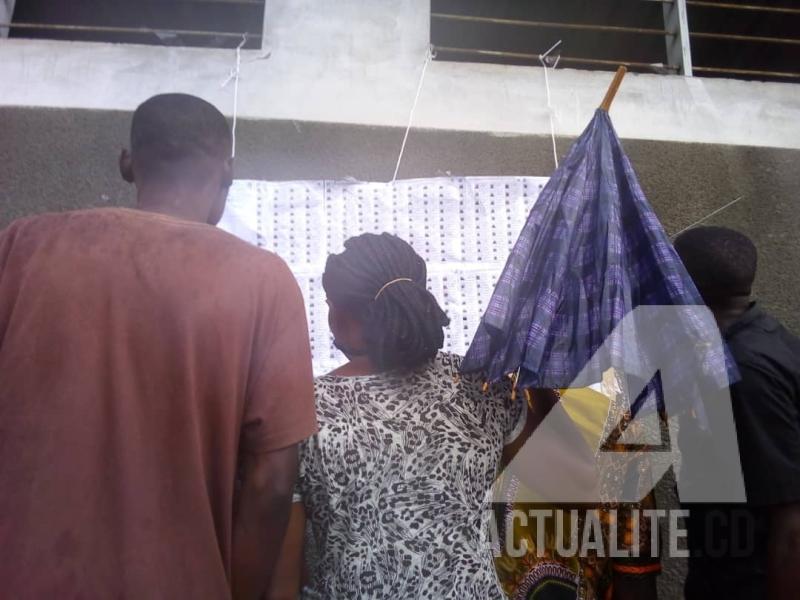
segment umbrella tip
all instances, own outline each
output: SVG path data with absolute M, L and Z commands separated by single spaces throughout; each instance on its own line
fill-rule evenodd
M 627 68 L 623 65 L 619 66 L 602 102 L 600 106 L 600 109 L 608 112 L 624 77 L 627 72 Z

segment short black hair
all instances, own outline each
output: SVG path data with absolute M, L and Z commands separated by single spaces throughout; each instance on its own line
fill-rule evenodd
M 707 303 L 722 302 L 733 297 L 750 295 L 757 269 L 757 250 L 752 241 L 744 234 L 728 228 L 715 226 L 704 226 L 691 229 L 678 236 L 673 245 L 701 294 Z
M 382 370 L 413 369 L 434 358 L 444 341 L 443 328 L 449 324 L 449 319 L 427 287 L 427 269 L 424 261 L 407 242 L 389 233 L 375 234 L 367 233 L 348 239 L 341 254 L 329 256 L 322 279 L 323 287 L 331 303 L 354 314 L 363 325 L 367 354 L 375 365 Z
M 232 134 L 224 115 L 209 102 L 190 94 L 171 93 L 154 96 L 142 103 L 133 114 L 131 129 L 131 153 L 135 162 L 148 174 L 170 171 L 172 166 L 199 158 L 228 159 L 231 153 Z

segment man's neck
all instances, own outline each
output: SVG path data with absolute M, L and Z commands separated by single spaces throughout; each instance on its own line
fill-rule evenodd
M 750 307 L 752 303 L 752 299 L 748 296 L 740 296 L 729 299 L 722 303 L 710 307 L 718 324 L 719 328 L 723 333 L 729 329 L 735 322 L 739 320 Z
M 159 186 L 144 186 L 137 189 L 137 209 L 170 216 L 180 219 L 202 223 L 207 223 L 210 203 L 203 201 L 204 190 L 190 189 L 178 186 L 173 187 Z
M 357 356 L 359 357 L 354 357 L 347 363 L 339 367 L 330 373 L 330 375 L 345 377 L 360 376 L 373 375 L 379 372 L 372 363 L 372 361 L 366 356 Z

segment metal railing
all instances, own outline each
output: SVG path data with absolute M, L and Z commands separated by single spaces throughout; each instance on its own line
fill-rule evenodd
M 430 14 L 432 20 L 457 23 L 476 23 L 480 24 L 543 29 L 554 29 L 562 31 L 576 31 L 643 36 L 655 36 L 667 39 L 667 46 L 675 45 L 679 46 L 679 53 L 668 56 L 675 64 L 648 63 L 621 59 L 613 60 L 568 56 L 561 56 L 560 61 L 565 64 L 615 68 L 621 64 L 637 70 L 659 72 L 684 72 L 691 73 L 691 60 L 681 55 L 680 48 L 681 31 L 678 24 L 671 30 L 664 28 L 652 28 L 568 22 L 559 22 L 503 18 L 434 12 Z M 538 62 L 539 55 L 479 48 L 471 48 L 436 45 L 437 51 L 452 55 L 505 58 Z
M 800 72 L 795 72 L 777 71 L 758 69 L 747 69 L 720 67 L 711 67 L 693 66 L 694 70 L 700 72 L 759 77 L 767 77 L 783 79 L 793 79 L 800 80 Z
M 765 12 L 771 12 L 783 14 L 787 14 L 800 15 L 800 9 L 788 7 L 779 7 L 763 5 L 740 4 L 721 2 L 715 2 L 703 0 L 686 0 L 686 5 L 708 8 L 713 8 L 725 10 L 735 10 Z M 664 4 L 672 4 L 674 0 L 641 0 L 647 2 L 654 2 Z
M 745 42 L 766 43 L 789 45 L 800 45 L 800 39 L 772 37 L 768 36 L 754 36 L 722 33 L 702 32 L 690 32 L 690 38 L 725 40 Z
M 538 28 L 552 28 L 565 30 L 591 31 L 617 33 L 625 33 L 663 36 L 673 34 L 663 29 L 642 28 L 619 26 L 572 23 L 536 21 L 465 15 L 442 13 L 431 13 L 431 19 L 467 22 L 474 22 L 492 24 Z
M 262 38 L 262 33 L 248 32 L 212 31 L 200 30 L 138 27 L 97 26 L 12 22 L 10 23 L 0 23 L 0 28 L 49 30 L 56 31 L 70 31 L 92 33 L 146 34 L 165 34 L 186 36 L 232 38 L 239 40 L 245 35 L 250 39 L 258 39 Z
M 184 2 L 191 3 L 221 4 L 242 5 L 253 5 L 264 6 L 264 0 L 183 0 Z
M 655 63 L 646 63 L 634 61 L 626 61 L 573 57 L 561 55 L 559 59 L 559 63 L 578 65 L 586 65 L 616 68 L 621 65 L 631 68 L 648 71 L 677 73 L 680 68 L 674 65 Z M 454 54 L 469 55 L 477 57 L 487 57 L 510 58 L 535 62 L 539 63 L 539 55 L 526 53 L 465 48 L 442 46 L 434 46 L 437 56 L 442 53 L 447 54 Z
M 789 15 L 800 17 L 800 8 L 782 7 L 701 0 L 641 0 L 664 5 L 664 29 L 582 23 L 544 21 L 455 14 L 436 12 L 431 13 L 431 20 L 455 23 L 474 23 L 499 26 L 580 31 L 625 35 L 660 36 L 666 40 L 668 64 L 635 62 L 623 59 L 613 60 L 562 56 L 560 60 L 567 64 L 613 67 L 621 64 L 638 70 L 679 73 L 690 75 L 695 71 L 701 73 L 800 80 L 800 73 L 794 71 L 754 68 L 718 67 L 692 64 L 689 39 L 727 41 L 743 44 L 766 44 L 792 47 L 800 46 L 800 38 L 701 31 L 692 31 L 689 27 L 686 13 L 687 7 L 710 8 L 731 11 L 745 11 Z M 437 50 L 447 55 L 473 56 L 477 58 L 497 58 L 538 62 L 538 55 L 519 52 L 488 49 L 437 45 Z

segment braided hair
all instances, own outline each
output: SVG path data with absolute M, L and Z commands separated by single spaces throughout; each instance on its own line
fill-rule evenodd
M 362 325 L 367 354 L 375 366 L 383 371 L 399 369 L 413 369 L 432 359 L 443 345 L 444 337 L 443 328 L 449 324 L 449 319 L 426 287 L 427 273 L 425 262 L 408 243 L 389 233 L 375 234 L 366 233 L 346 240 L 344 253 L 329 256 L 322 281 L 323 287 L 329 299 L 335 306 L 343 308 L 358 319 Z

